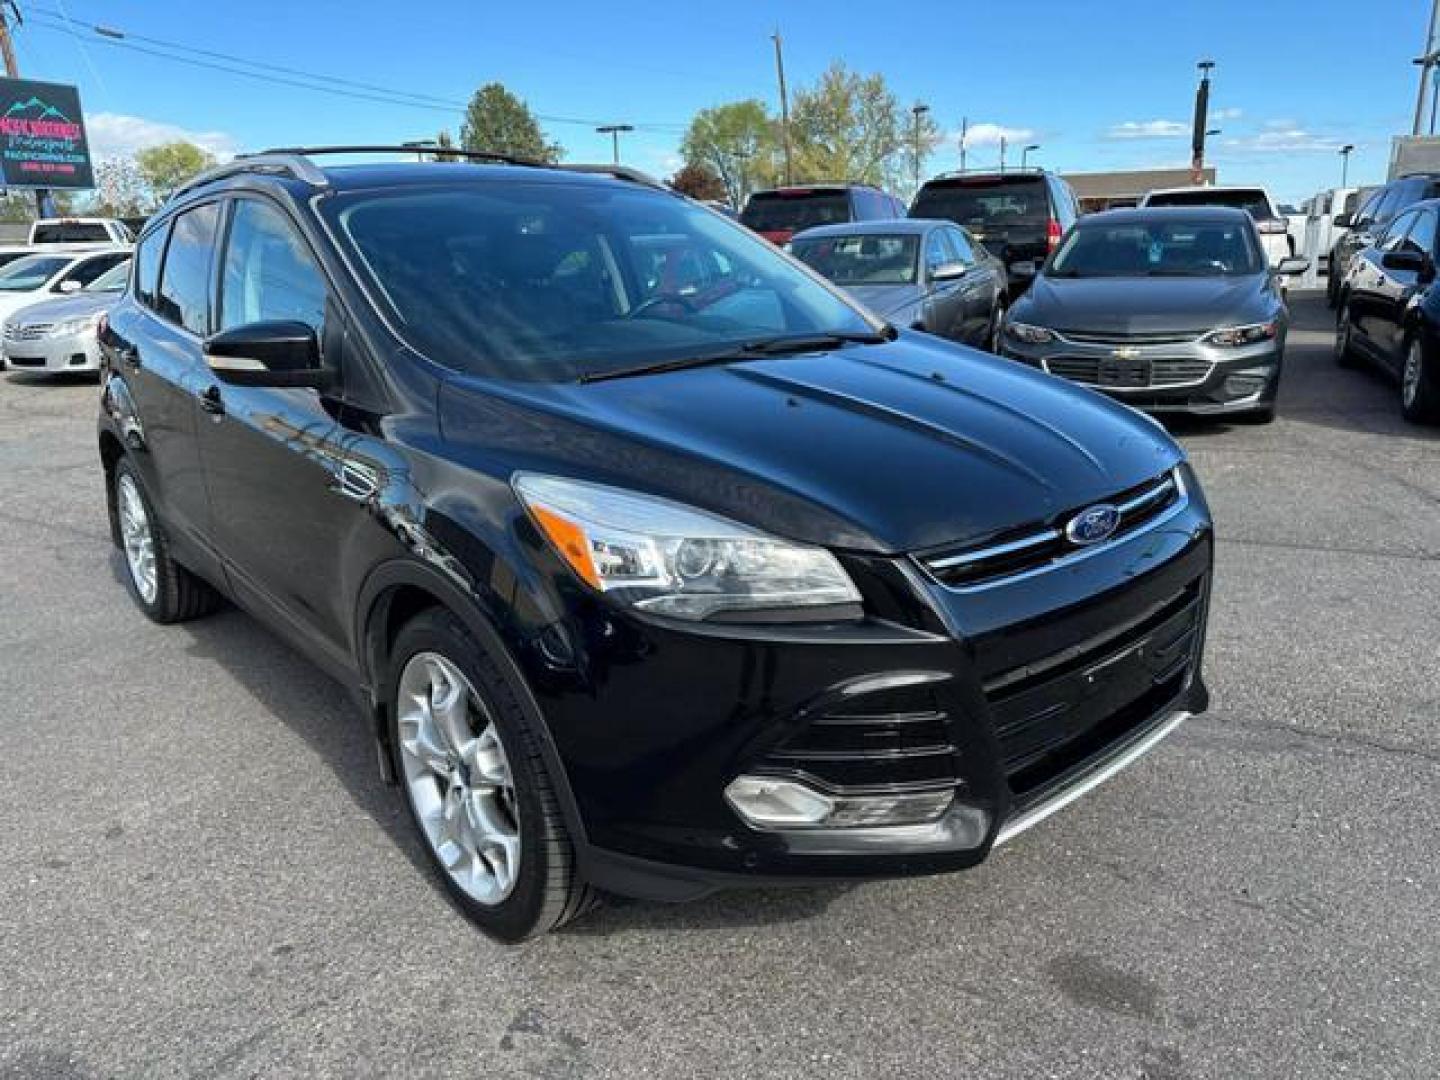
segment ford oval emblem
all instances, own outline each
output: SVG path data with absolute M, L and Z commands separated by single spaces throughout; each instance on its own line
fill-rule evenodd
M 1111 537 L 1120 525 L 1120 512 L 1117 507 L 1109 504 L 1097 504 L 1084 510 L 1071 519 L 1065 526 L 1065 535 L 1071 543 L 1082 546 L 1094 545 Z

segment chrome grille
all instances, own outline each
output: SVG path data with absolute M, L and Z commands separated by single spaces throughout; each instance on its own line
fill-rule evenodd
M 1043 364 L 1050 374 L 1084 385 L 1117 389 L 1141 389 L 1184 386 L 1202 383 L 1208 378 L 1213 368 L 1211 361 L 1198 358 L 1178 357 L 1143 358 L 1077 357 L 1060 356 L 1046 359 Z
M 8 341 L 33 341 L 44 337 L 52 330 L 53 323 L 16 324 L 8 321 L 4 327 L 4 338 Z
M 1104 548 L 1172 516 L 1186 504 L 1187 494 L 1178 470 L 1114 495 L 1109 501 L 1120 513 L 1115 533 L 1101 543 L 1088 546 L 1076 545 L 1065 536 L 1065 523 L 1086 507 L 1075 507 L 1048 522 L 1035 523 L 974 546 L 946 549 L 921 556 L 918 560 L 930 575 L 950 588 L 965 589 L 985 587 L 1029 573 L 1033 573 Z
M 1157 345 L 1191 343 L 1201 336 L 1195 332 L 1106 332 L 1098 333 L 1064 330 L 1056 332 L 1064 339 L 1078 343 L 1123 346 Z

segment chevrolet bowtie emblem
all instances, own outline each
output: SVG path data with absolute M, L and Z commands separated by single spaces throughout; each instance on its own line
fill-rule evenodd
M 1137 358 L 1140 354 L 1140 349 L 1133 347 L 1121 347 L 1113 350 L 1113 356 L 1117 359 L 1125 360 Z

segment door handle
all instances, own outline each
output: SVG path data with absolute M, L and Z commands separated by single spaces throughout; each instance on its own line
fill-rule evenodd
M 202 410 L 218 419 L 225 414 L 225 406 L 222 394 L 219 387 L 212 384 L 198 395 L 200 406 Z

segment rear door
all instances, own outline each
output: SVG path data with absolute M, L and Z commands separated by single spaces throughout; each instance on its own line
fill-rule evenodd
M 147 235 L 136 250 L 135 288 L 132 297 L 111 311 L 105 346 L 119 384 L 115 392 L 129 397 L 135 429 L 130 434 L 131 452 L 158 515 L 182 561 L 207 577 L 220 580 L 220 568 L 209 539 L 209 509 L 196 436 L 196 396 L 207 377 L 200 344 L 209 327 L 213 260 L 221 206 L 215 201 L 192 206 Z
M 333 450 L 339 425 L 316 390 L 224 385 L 208 373 L 198 431 L 210 495 L 215 539 L 237 598 L 272 614 L 301 641 L 318 648 L 321 657 L 343 665 L 347 632 L 338 613 L 340 537 L 363 508 L 339 494 Z M 232 200 L 220 264 L 216 332 L 270 320 L 297 320 L 315 329 L 325 351 L 335 353 L 334 334 L 342 322 L 331 310 L 330 290 L 311 249 L 285 211 L 269 200 L 245 195 Z

